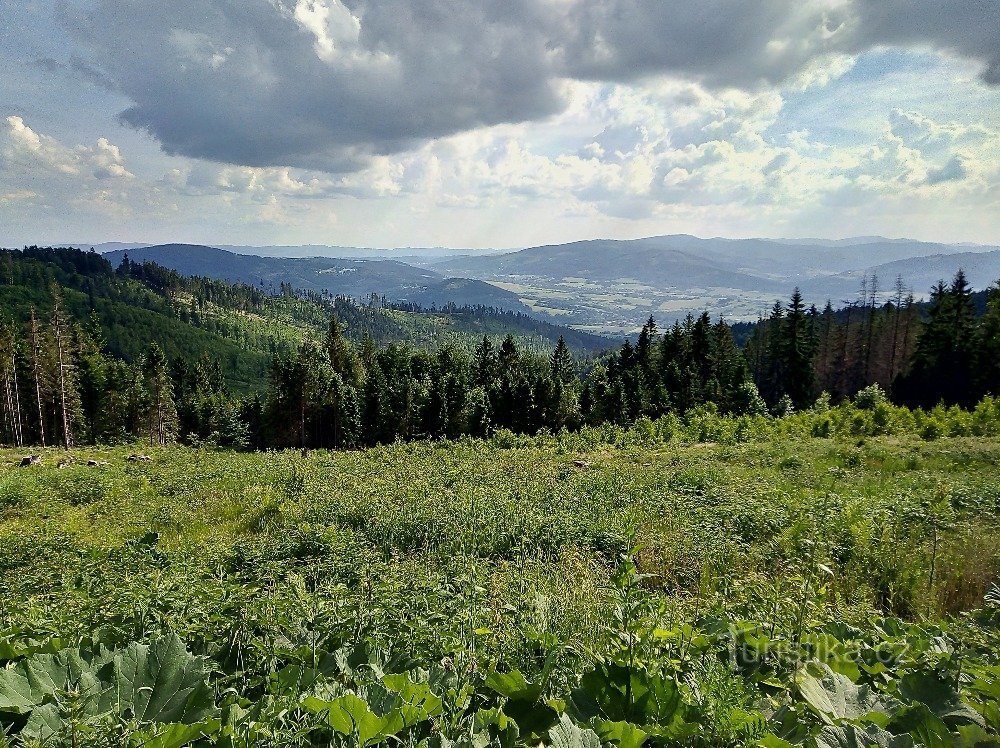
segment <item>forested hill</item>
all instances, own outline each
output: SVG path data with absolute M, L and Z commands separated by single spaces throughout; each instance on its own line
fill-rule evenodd
M 447 307 L 427 309 L 414 305 L 390 307 L 377 297 L 365 305 L 327 294 L 295 291 L 286 284 L 279 295 L 245 285 L 199 277 L 187 277 L 152 263 L 130 262 L 116 270 L 105 256 L 79 250 L 30 247 L 22 250 L 4 250 L 0 256 L 0 311 L 3 317 L 23 325 L 28 321 L 32 307 L 44 319 L 51 309 L 53 283 L 60 289 L 69 318 L 100 335 L 103 349 L 114 357 L 136 362 L 151 342 L 159 344 L 167 357 L 194 360 L 204 355 L 218 362 L 230 387 L 242 393 L 264 387 L 273 354 L 292 351 L 307 337 L 322 338 L 333 313 L 341 320 L 347 337 L 359 341 L 367 334 L 379 343 L 408 342 L 428 349 L 451 343 L 470 349 L 486 335 L 499 338 L 511 333 L 526 349 L 549 350 L 563 334 L 570 349 L 588 356 L 610 346 L 609 339 L 532 319 L 524 314 L 484 307 Z
M 266 381 L 271 354 L 284 347 L 282 336 L 277 329 L 254 331 L 250 325 L 240 326 L 220 315 L 202 313 L 209 308 L 227 309 L 247 314 L 264 303 L 263 294 L 210 281 L 187 280 L 151 270 L 149 278 L 135 278 L 116 273 L 106 259 L 94 253 L 76 250 L 29 247 L 22 250 L 4 250 L 0 256 L 0 309 L 4 323 L 13 322 L 22 330 L 34 311 L 39 320 L 47 321 L 53 308 L 54 292 L 59 292 L 67 319 L 85 329 L 107 354 L 126 361 L 137 361 L 150 343 L 157 342 L 169 359 L 209 357 L 218 362 L 230 387 L 244 392 Z
M 454 304 L 484 306 L 529 314 L 533 311 L 515 294 L 480 280 L 448 277 L 430 269 L 416 267 L 398 260 L 385 258 L 269 257 L 241 254 L 203 245 L 168 244 L 113 251 L 105 255 L 116 268 L 126 257 L 132 262 L 152 262 L 187 276 L 199 276 L 235 283 L 243 283 L 274 293 L 286 285 L 298 290 L 365 300 L 373 293 L 394 303 L 407 303 L 425 306 Z

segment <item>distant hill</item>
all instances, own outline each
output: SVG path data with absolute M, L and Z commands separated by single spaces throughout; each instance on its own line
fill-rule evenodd
M 117 267 L 126 255 L 134 262 L 151 261 L 185 275 L 206 277 L 246 284 L 270 291 L 278 290 L 284 282 L 297 289 L 325 292 L 331 295 L 365 299 L 375 294 L 395 302 L 408 302 L 426 307 L 451 303 L 459 305 L 478 305 L 530 314 L 531 310 L 513 293 L 481 281 L 448 278 L 433 270 L 419 268 L 396 260 L 356 258 L 312 258 L 266 257 L 239 254 L 210 246 L 182 244 L 168 244 L 107 252 L 105 256 Z
M 632 240 L 595 240 L 531 248 L 495 256 L 467 256 L 443 260 L 428 267 L 437 271 L 487 280 L 515 292 L 536 310 L 556 315 L 560 321 L 579 327 L 621 332 L 634 331 L 650 314 L 665 322 L 706 309 L 734 320 L 754 318 L 777 298 L 785 298 L 796 285 L 812 298 L 841 300 L 854 297 L 862 276 L 876 272 L 888 291 L 898 274 L 920 295 L 939 277 L 950 278 L 959 267 L 966 267 L 974 285 L 981 288 L 1000 276 L 1000 247 L 953 245 L 874 237 L 834 240 L 704 239 L 686 235 L 671 235 Z
M 633 333 L 651 315 L 663 323 L 704 310 L 731 320 L 751 320 L 798 286 L 809 299 L 839 303 L 856 297 L 862 277 L 877 274 L 886 297 L 898 276 L 921 298 L 938 278 L 951 278 L 959 267 L 964 267 L 974 287 L 983 288 L 1000 277 L 1000 247 L 915 241 L 874 236 L 839 239 L 734 239 L 670 235 L 630 240 L 589 240 L 510 251 L 421 248 L 388 250 L 310 245 L 294 247 L 208 247 L 197 245 L 159 245 L 128 249 L 132 259 L 148 259 L 185 273 L 242 282 L 271 291 L 282 285 L 363 299 L 374 293 L 394 303 L 411 303 L 428 309 L 451 303 L 516 311 L 583 331 L 617 335 Z M 309 253 L 343 253 L 343 257 L 301 257 Z M 106 255 L 117 263 L 124 253 L 120 247 Z
M 514 311 L 440 303 L 437 310 L 425 310 L 413 302 L 411 307 L 360 304 L 343 297 L 325 296 L 318 292 L 273 294 L 255 287 L 202 277 L 192 278 L 156 264 L 143 265 L 132 263 L 130 274 L 117 273 L 107 256 L 71 249 L 29 247 L 24 250 L 0 250 L 0 306 L 6 318 L 25 323 L 32 309 L 44 320 L 52 308 L 51 282 L 59 286 L 71 317 L 82 326 L 100 328 L 106 353 L 134 362 L 152 341 L 158 343 L 170 358 L 181 357 L 192 360 L 204 355 L 218 361 L 229 385 L 236 392 L 260 391 L 265 384 L 273 354 L 293 351 L 306 338 L 322 339 L 332 314 L 344 323 L 347 336 L 357 340 L 368 334 L 378 343 L 401 342 L 430 349 L 449 344 L 471 349 L 486 335 L 497 340 L 510 333 L 528 350 L 548 354 L 562 335 L 576 354 L 585 358 L 614 346 L 615 341 L 542 321 Z M 211 253 L 202 253 L 205 258 L 219 257 Z
M 506 254 L 482 257 L 468 256 L 442 261 L 431 266 L 440 271 L 489 278 L 505 276 L 533 276 L 553 279 L 578 278 L 599 282 L 633 279 L 643 284 L 661 288 L 720 287 L 745 289 L 778 288 L 766 278 L 734 270 L 722 260 L 675 246 L 675 242 L 656 239 L 626 241 L 610 240 L 595 240 L 537 247 Z
M 898 260 L 877 265 L 866 270 L 869 276 L 873 273 L 879 278 L 885 290 L 891 288 L 897 276 L 902 276 L 906 285 L 919 297 L 927 296 L 932 286 L 940 280 L 950 281 L 959 268 L 963 269 L 972 288 L 985 289 L 1000 279 L 1000 250 L 981 252 L 959 252 Z M 807 291 L 821 292 L 825 289 L 836 290 L 844 288 L 846 284 L 852 284 L 856 290 L 864 271 L 843 274 L 829 279 L 823 279 L 805 287 Z

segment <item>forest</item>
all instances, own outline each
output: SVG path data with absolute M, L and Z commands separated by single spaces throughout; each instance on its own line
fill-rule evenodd
M 623 425 L 707 406 L 729 415 L 783 414 L 812 407 L 819 397 L 836 404 L 875 384 L 897 404 L 927 409 L 939 404 L 972 407 L 985 396 L 1000 394 L 1000 286 L 989 290 L 982 315 L 962 272 L 932 288 L 929 302 L 919 306 L 900 284 L 890 302 L 877 304 L 877 278 L 863 286 L 858 302 L 843 309 L 808 307 L 798 291 L 754 326 L 740 349 L 729 324 L 706 313 L 679 321 L 661 333 L 651 317 L 636 339 L 595 358 L 591 349 L 571 349 L 562 335 L 549 351 L 535 338 L 521 343 L 511 334 L 438 338 L 433 346 L 399 341 L 406 331 L 397 320 L 420 317 L 373 295 L 366 306 L 283 287 L 278 297 L 247 286 L 182 276 L 151 263 L 131 263 L 127 257 L 116 271 L 100 256 L 75 250 L 29 249 L 3 253 L 5 317 L 0 332 L 3 376 L 1 441 L 17 446 L 117 443 L 143 439 L 156 446 L 176 441 L 242 448 L 357 448 L 413 439 L 484 436 L 501 429 L 527 434 L 611 423 Z M 502 311 L 443 309 L 443 316 L 476 321 L 494 333 L 519 317 Z M 163 321 L 168 335 L 149 329 Z

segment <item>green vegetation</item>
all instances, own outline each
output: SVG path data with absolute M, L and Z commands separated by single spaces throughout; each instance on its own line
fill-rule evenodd
M 149 461 L 125 459 L 136 446 L 40 451 L 41 463 L 19 468 L 21 453 L 3 452 L 0 483 L 0 721 L 12 746 L 560 746 L 995 746 L 1000 729 L 1000 537 L 1000 404 L 987 398 L 973 412 L 941 407 L 925 412 L 894 407 L 873 387 L 851 404 L 818 406 L 785 417 L 720 415 L 712 405 L 626 427 L 611 424 L 532 437 L 501 430 L 488 439 L 399 443 L 365 451 L 240 453 L 173 446 L 152 448 Z

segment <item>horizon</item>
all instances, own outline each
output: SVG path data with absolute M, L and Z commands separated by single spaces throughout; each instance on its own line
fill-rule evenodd
M 176 242 L 257 246 L 520 248 L 588 240 L 687 234 L 703 237 L 764 238 L 897 235 L 901 228 L 921 242 L 995 244 L 1000 231 L 1000 33 L 983 6 L 778 0 L 703 15 L 682 4 L 637 0 L 620 9 L 594 0 L 455 3 L 445 15 L 422 1 L 398 7 L 395 0 L 254 0 L 237 6 L 218 0 L 169 4 L 135 0 L 124 14 L 116 0 L 76 0 L 55 4 L 0 1 L 0 102 L 0 223 L 3 241 L 19 246 L 61 237 L 134 236 L 153 244 Z
M 565 245 L 594 242 L 637 242 L 647 240 L 669 238 L 688 238 L 700 241 L 726 241 L 733 242 L 754 241 L 787 243 L 791 246 L 808 246 L 811 242 L 834 243 L 855 242 L 859 245 L 887 242 L 895 243 L 936 244 L 943 246 L 993 249 L 1000 247 L 1000 243 L 990 243 L 958 240 L 944 241 L 927 240 L 906 236 L 864 235 L 848 235 L 836 237 L 806 236 L 740 236 L 700 235 L 685 233 L 670 233 L 623 237 L 601 236 L 524 246 L 486 246 L 434 245 L 378 246 L 316 243 L 287 243 L 243 244 L 228 242 L 194 241 L 155 241 L 110 239 L 94 242 L 54 242 L 0 243 L 0 248 L 17 249 L 27 246 L 50 247 L 73 247 L 79 249 L 93 249 L 115 245 L 171 246 L 198 246 L 226 250 L 231 248 L 252 249 L 337 249 L 379 252 L 434 251 L 513 252 L 540 247 Z

